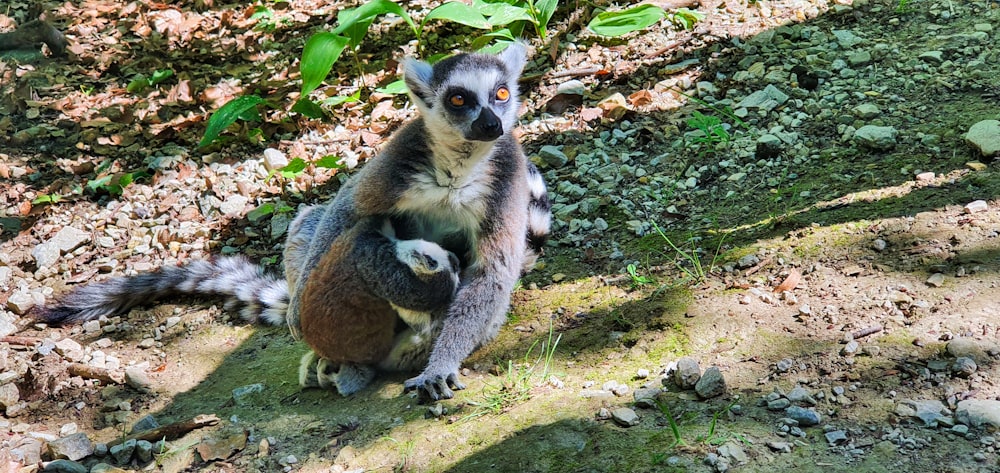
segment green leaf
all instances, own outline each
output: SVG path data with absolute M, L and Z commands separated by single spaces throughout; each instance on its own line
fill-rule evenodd
M 254 209 L 253 209 L 247 213 L 247 217 L 250 222 L 256 223 L 268 216 L 274 213 L 275 207 L 274 203 L 266 203 Z
M 607 11 L 598 14 L 587 27 L 599 35 L 605 36 L 616 37 L 651 26 L 665 17 L 665 11 L 656 5 L 643 4 L 626 10 L 613 12 Z
M 503 3 L 486 3 L 481 0 L 475 0 L 474 7 L 480 10 L 481 13 L 488 18 L 488 22 L 495 27 L 505 26 L 517 21 L 522 21 L 535 22 L 527 8 Z
M 333 34 L 346 34 L 350 39 L 350 44 L 354 47 L 358 46 L 377 15 L 387 13 L 392 13 L 401 17 L 409 24 L 415 35 L 418 33 L 418 29 L 410 16 L 398 5 L 388 0 L 372 0 L 356 8 L 343 10 L 337 14 L 338 27 L 333 30 Z
M 279 172 L 285 179 L 293 179 L 304 171 L 307 166 L 307 164 L 305 160 L 301 158 L 293 158 L 288 164 L 280 169 Z
M 681 8 L 668 15 L 671 21 L 686 30 L 692 29 L 697 22 L 702 20 L 706 17 L 702 13 L 685 8 Z
M 322 32 L 313 35 L 307 42 L 303 50 L 300 66 L 302 81 L 301 95 L 305 97 L 319 86 L 329 73 L 333 65 L 347 46 L 349 39 L 333 33 Z
M 535 7 L 538 12 L 538 19 L 540 26 L 545 27 L 548 23 L 553 15 L 558 5 L 558 0 L 539 0 L 535 2 Z
M 316 119 L 322 118 L 324 116 L 322 108 L 319 105 L 305 97 L 303 97 L 296 101 L 291 110 L 301 114 L 309 118 Z
M 497 53 L 503 50 L 508 45 L 516 40 L 514 35 L 507 27 L 499 30 L 484 34 L 476 38 L 471 45 L 471 49 L 486 53 Z M 495 43 L 491 44 L 495 39 Z
M 326 105 L 331 107 L 350 102 L 356 102 L 360 100 L 360 96 L 361 90 L 359 89 L 354 93 L 349 96 L 335 96 L 327 98 L 322 102 Z
M 453 1 L 442 4 L 430 11 L 422 21 L 421 26 L 427 23 L 427 21 L 437 19 L 445 20 L 480 29 L 491 29 L 492 25 L 478 9 L 460 2 Z
M 264 102 L 264 99 L 255 95 L 248 95 L 234 99 L 226 103 L 209 118 L 205 133 L 199 144 L 200 148 L 214 141 L 224 129 L 231 125 L 245 112 Z
M 346 167 L 346 166 L 340 163 L 340 158 L 334 155 L 326 155 L 321 158 L 315 162 L 315 166 L 320 168 L 333 169 L 342 169 Z
M 395 95 L 407 93 L 407 88 L 404 80 L 398 80 L 388 84 L 384 87 L 376 88 L 376 92 Z
M 41 194 L 31 201 L 33 205 L 46 204 L 53 204 L 59 202 L 61 198 L 58 194 L 51 195 L 47 194 Z
M 148 82 L 150 86 L 154 86 L 166 80 L 174 75 L 174 71 L 167 69 L 163 69 L 154 71 L 151 78 L 149 78 Z
M 126 88 L 128 92 L 136 94 L 142 91 L 149 86 L 149 80 L 142 74 L 137 74 L 133 80 L 129 82 Z

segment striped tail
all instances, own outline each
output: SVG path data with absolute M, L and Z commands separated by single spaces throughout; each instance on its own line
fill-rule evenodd
M 550 234 L 551 222 L 551 205 L 547 192 L 547 188 L 542 176 L 535 165 L 528 162 L 528 189 L 530 193 L 530 198 L 528 208 L 528 215 L 527 236 L 528 252 L 523 271 L 529 271 L 534 265 L 538 256 L 543 253 L 543 248 Z
M 240 316 L 249 322 L 256 322 L 261 319 L 267 323 L 276 325 L 284 323 L 289 298 L 287 283 L 284 278 L 268 273 L 260 266 L 241 256 L 232 256 L 198 261 L 182 266 L 166 267 L 154 272 L 140 274 L 135 276 L 113 278 L 75 288 L 57 300 L 53 305 L 38 309 L 35 315 L 41 321 L 54 325 L 76 323 L 123 314 L 135 307 L 171 295 L 221 295 L 227 297 L 226 308 L 240 307 Z

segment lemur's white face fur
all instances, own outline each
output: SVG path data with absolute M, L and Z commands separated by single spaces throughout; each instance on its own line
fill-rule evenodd
M 526 61 L 526 49 L 523 43 L 514 43 L 498 55 L 474 54 L 459 54 L 442 60 L 433 65 L 409 58 L 404 64 L 404 77 L 412 98 L 424 118 L 429 134 L 435 138 L 455 142 L 466 141 L 491 142 L 511 131 L 516 123 L 519 107 L 517 82 Z

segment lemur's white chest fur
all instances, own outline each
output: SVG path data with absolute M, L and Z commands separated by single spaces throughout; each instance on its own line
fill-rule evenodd
M 488 157 L 494 148 L 491 143 L 466 154 L 448 147 L 432 147 L 434 165 L 412 177 L 412 183 L 397 204 L 396 209 L 419 218 L 419 237 L 429 241 L 442 242 L 450 235 L 463 234 L 473 242 L 486 213 L 487 199 L 492 191 L 492 167 Z

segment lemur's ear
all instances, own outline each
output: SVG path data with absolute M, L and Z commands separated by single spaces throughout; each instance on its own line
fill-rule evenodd
M 509 73 L 515 76 L 520 77 L 527 60 L 527 48 L 524 42 L 520 41 L 516 41 L 511 44 L 503 51 L 498 55 L 499 59 L 504 63 Z
M 432 94 L 432 90 L 430 84 L 433 72 L 432 66 L 425 62 L 412 58 L 406 58 L 403 63 L 404 71 L 404 80 L 409 92 L 411 99 L 418 104 L 428 108 L 433 107 L 430 101 Z

